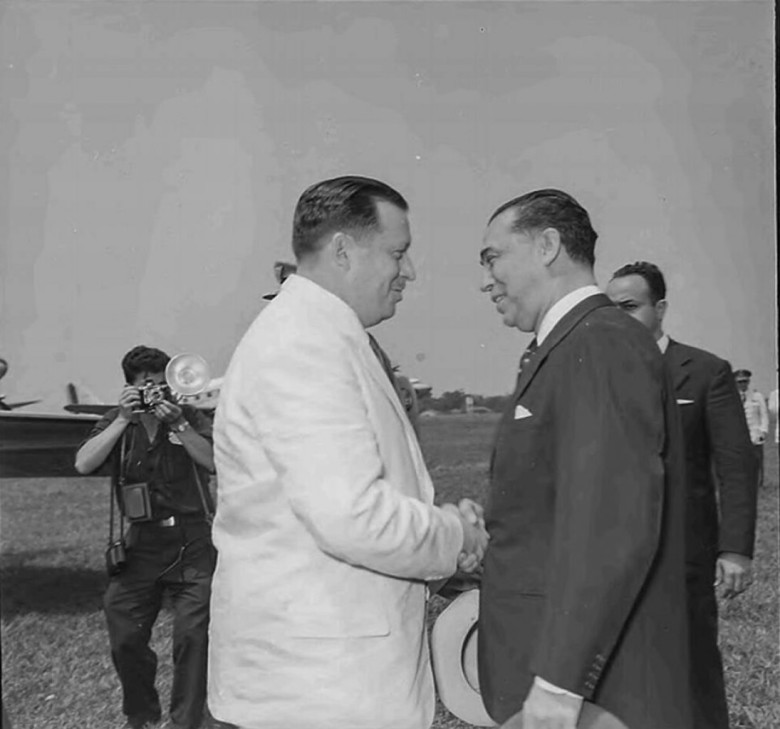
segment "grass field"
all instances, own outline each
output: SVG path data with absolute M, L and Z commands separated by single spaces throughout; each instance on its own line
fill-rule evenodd
M 110 661 L 101 603 L 104 586 L 103 557 L 107 525 L 108 489 L 103 479 L 31 479 L 0 481 L 0 541 L 3 701 L 16 729 L 110 729 L 123 725 L 119 684 Z M 732 729 L 774 729 L 780 726 L 780 682 L 778 596 L 778 464 L 777 449 L 767 446 L 767 483 L 760 496 L 755 583 L 748 594 L 721 606 L 721 632 L 732 717 Z M 439 502 L 456 500 L 466 495 L 483 501 L 488 455 L 496 418 L 489 416 L 449 416 L 423 421 L 421 437 Z M 165 705 L 170 685 L 170 618 L 163 613 L 153 635 L 153 645 L 161 657 L 158 684 Z M 467 729 L 465 725 L 439 707 L 435 727 L 451 729 Z M 433 598 L 431 617 L 441 610 L 445 601 Z

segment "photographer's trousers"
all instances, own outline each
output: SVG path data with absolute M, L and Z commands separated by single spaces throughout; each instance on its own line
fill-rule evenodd
M 125 571 L 111 579 L 104 599 L 112 656 L 123 689 L 123 711 L 132 726 L 142 726 L 145 721 L 155 721 L 161 717 L 160 701 L 155 685 L 157 657 L 149 645 L 152 628 L 166 597 L 173 614 L 173 682 L 171 694 L 170 715 L 175 729 L 197 729 L 203 717 L 206 692 L 206 672 L 210 592 L 216 554 L 211 542 L 210 527 L 205 522 L 168 527 L 151 524 L 132 524 L 127 534 L 128 562 Z

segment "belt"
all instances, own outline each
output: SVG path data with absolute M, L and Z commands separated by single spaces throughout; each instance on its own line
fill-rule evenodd
M 207 522 L 205 515 L 193 514 L 175 515 L 160 520 L 140 521 L 136 521 L 131 523 L 144 526 L 165 527 L 172 527 L 187 524 L 206 524 Z

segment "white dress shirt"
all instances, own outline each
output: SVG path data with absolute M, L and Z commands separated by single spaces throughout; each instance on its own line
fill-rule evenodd
M 536 335 L 537 344 L 541 345 L 544 340 L 549 334 L 557 323 L 570 311 L 576 306 L 588 297 L 602 293 L 600 289 L 594 285 L 587 285 L 571 292 L 560 299 L 547 311 L 542 320 L 538 331 Z
M 669 345 L 670 340 L 668 334 L 662 334 L 662 336 L 657 340 L 657 344 L 662 353 L 666 354 L 665 353 Z
M 746 392 L 740 392 L 752 443 L 755 445 L 759 445 L 763 444 L 768 433 L 769 429 L 769 419 L 766 404 L 763 395 L 756 390 L 749 390 Z

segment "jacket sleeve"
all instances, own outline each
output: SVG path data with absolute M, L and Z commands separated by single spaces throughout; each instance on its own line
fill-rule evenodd
M 581 338 L 574 350 L 567 352 L 556 394 L 555 419 L 550 437 L 555 438 L 555 488 L 554 527 L 549 551 L 548 582 L 544 613 L 530 667 L 532 673 L 560 687 L 592 700 L 600 672 L 606 664 L 641 593 L 659 547 L 664 505 L 664 461 L 665 425 L 660 361 L 654 369 L 648 354 L 622 341 L 618 331 Z
M 706 426 L 718 484 L 720 521 L 718 547 L 720 552 L 733 552 L 752 557 L 755 537 L 757 468 L 743 407 L 729 364 L 724 361 L 712 379 L 708 388 L 706 404 Z
M 389 482 L 357 373 L 357 363 L 345 344 L 339 352 L 333 343 L 309 338 L 262 357 L 249 403 L 252 409 L 261 444 L 280 479 L 289 504 L 321 550 L 344 561 L 392 576 L 426 580 L 450 576 L 455 570 L 463 536 L 460 520 L 453 514 L 401 492 L 401 484 Z M 399 438 L 404 436 L 399 423 Z

